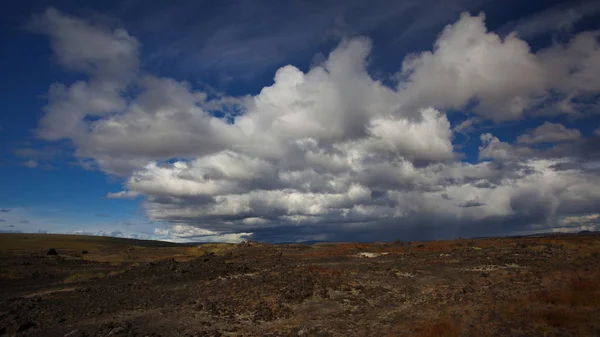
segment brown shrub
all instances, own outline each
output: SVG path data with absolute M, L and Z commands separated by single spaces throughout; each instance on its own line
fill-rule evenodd
M 552 305 L 560 305 L 576 307 L 583 307 L 587 306 L 596 307 L 600 306 L 600 278 L 594 277 L 595 278 L 588 277 L 574 276 L 565 286 L 564 288 L 556 288 L 549 290 L 540 291 L 532 296 L 531 300 L 535 302 L 540 302 Z
M 456 337 L 462 335 L 462 328 L 456 321 L 449 318 L 442 318 L 437 320 L 431 320 L 424 323 L 417 331 L 415 336 L 424 337 L 444 336 L 449 337 Z

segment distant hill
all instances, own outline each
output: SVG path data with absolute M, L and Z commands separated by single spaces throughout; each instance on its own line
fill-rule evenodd
M 0 233 L 0 250 L 8 250 L 31 249 L 38 248 L 42 249 L 55 248 L 66 248 L 70 249 L 87 248 L 93 246 L 128 246 L 151 247 L 180 247 L 181 244 L 169 242 L 148 240 L 143 240 L 102 236 L 73 235 L 61 234 L 33 234 L 11 233 Z

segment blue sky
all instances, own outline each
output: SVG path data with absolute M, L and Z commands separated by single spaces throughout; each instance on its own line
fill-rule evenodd
M 599 154 L 600 120 L 598 102 L 600 90 L 600 5 L 593 1 L 411 1 L 234 1 L 227 4 L 205 1 L 30 1 L 7 4 L 0 15 L 0 189 L 0 231 L 80 233 L 185 241 L 258 239 L 266 241 L 419 239 L 598 229 L 600 197 Z

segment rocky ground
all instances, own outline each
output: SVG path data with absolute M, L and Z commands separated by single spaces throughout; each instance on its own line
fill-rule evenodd
M 402 243 L 286 245 L 206 245 L 199 247 L 141 247 L 134 244 L 113 246 L 106 244 L 93 246 L 83 255 L 81 247 L 43 247 L 43 243 L 26 249 L 0 249 L 0 336 L 366 336 L 600 336 L 600 236 L 587 234 L 538 238 L 510 238 Z M 48 248 L 56 248 L 57 255 L 47 255 Z

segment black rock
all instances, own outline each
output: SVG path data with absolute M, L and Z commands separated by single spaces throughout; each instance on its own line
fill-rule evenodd
M 54 256 L 58 255 L 58 253 L 54 248 L 50 248 L 47 253 L 47 255 L 56 255 Z
M 17 331 L 20 332 L 22 332 L 31 328 L 35 326 L 36 324 L 32 322 L 27 322 L 23 324 L 22 324 L 19 326 Z
M 88 251 L 84 249 L 84 250 L 81 251 L 81 254 L 87 254 L 88 252 Z

